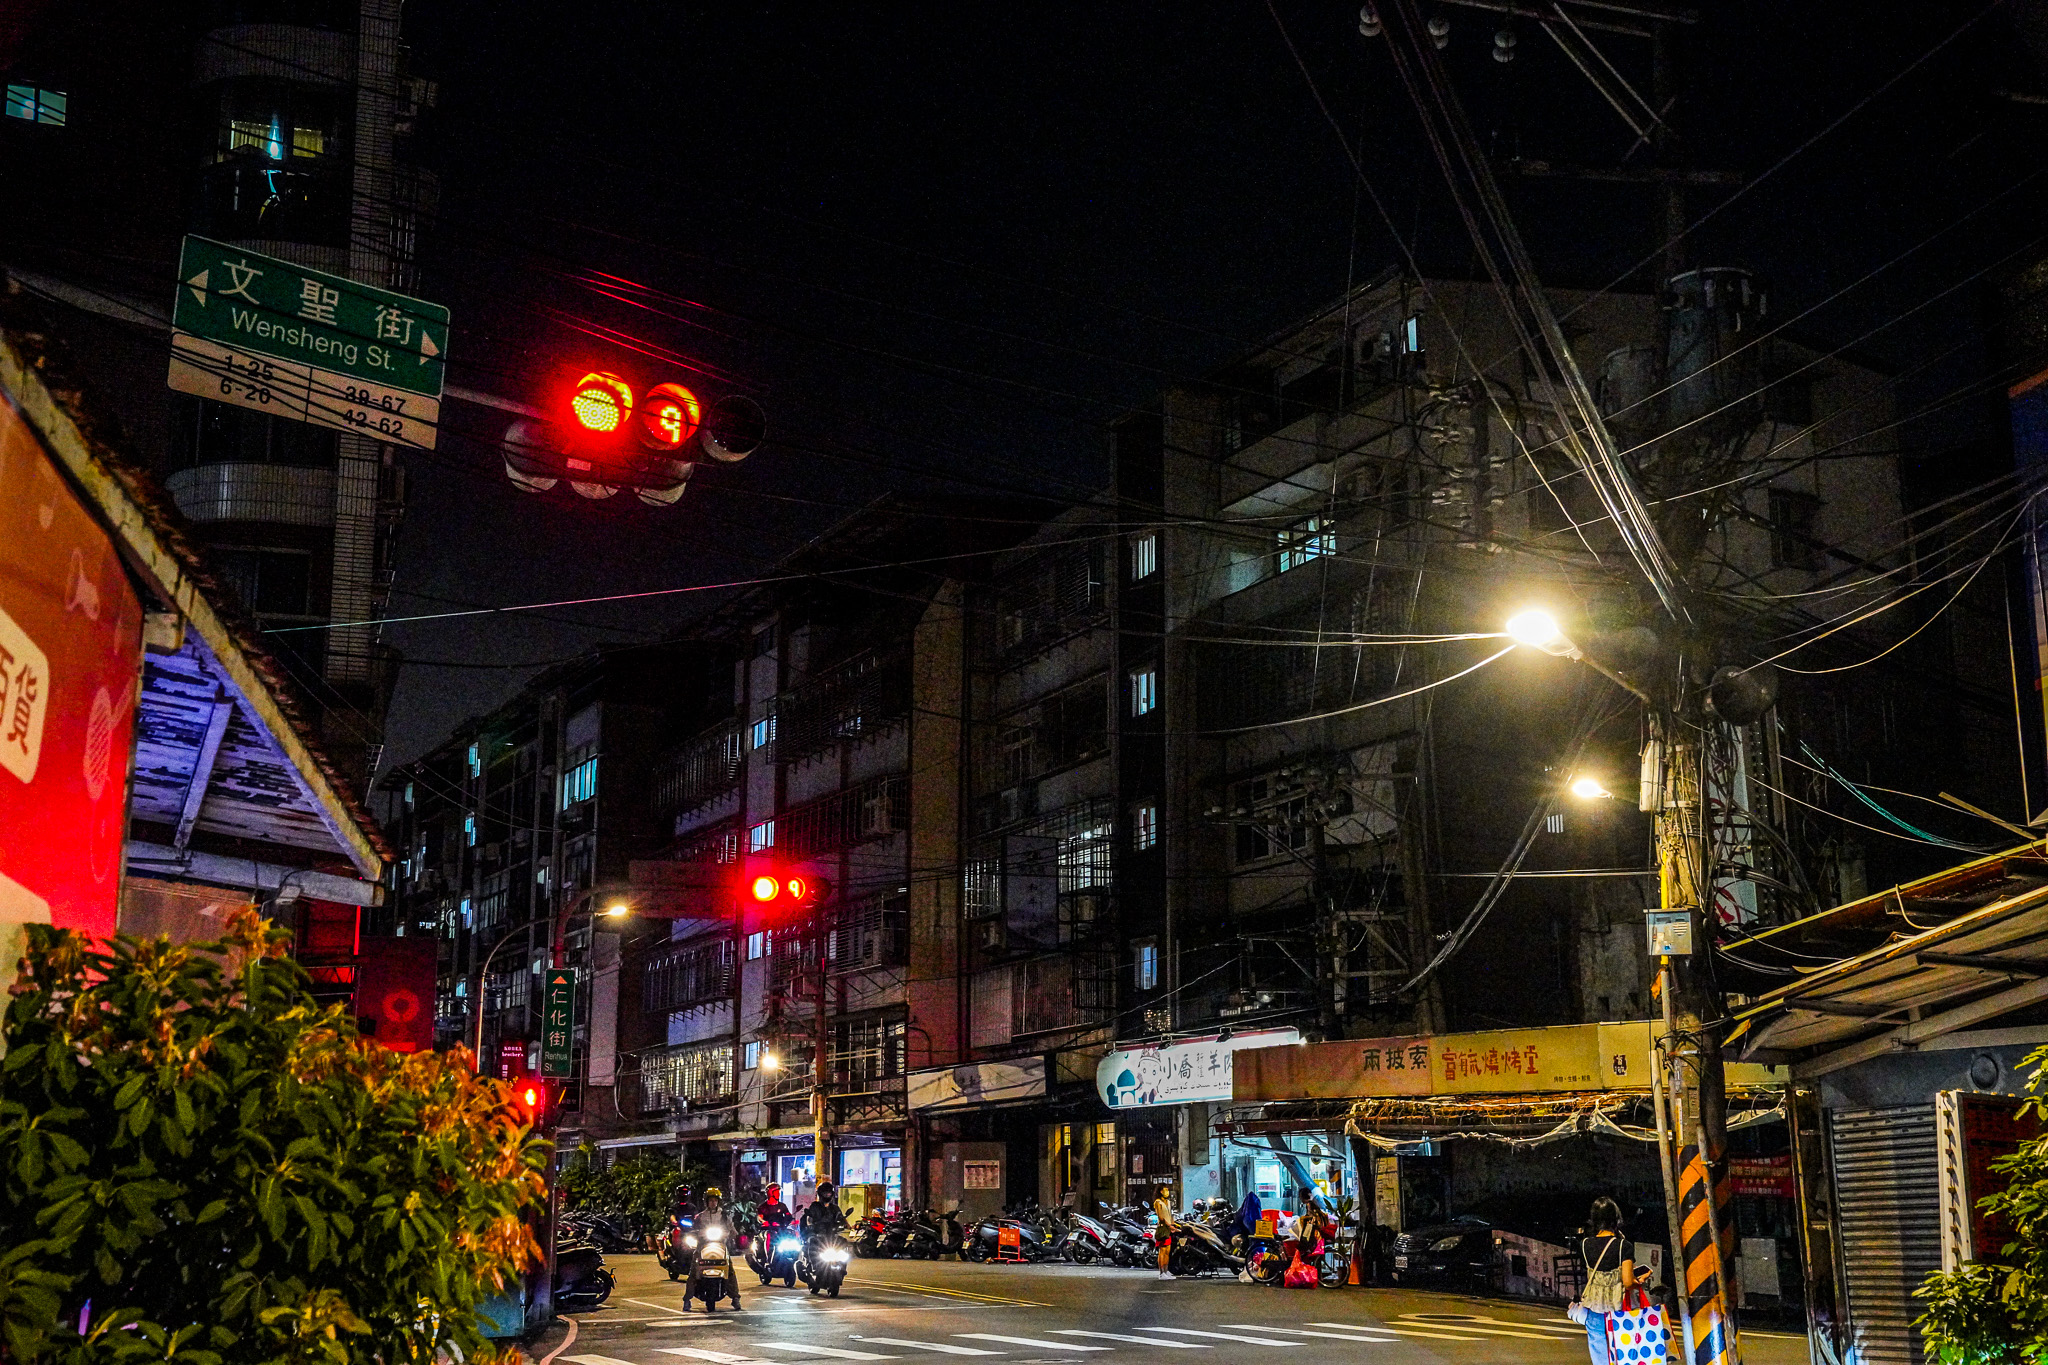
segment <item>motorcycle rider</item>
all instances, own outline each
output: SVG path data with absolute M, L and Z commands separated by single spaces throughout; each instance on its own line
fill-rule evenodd
M 795 1222 L 795 1216 L 787 1204 L 783 1202 L 781 1189 L 778 1184 L 770 1183 L 766 1188 L 763 1200 L 755 1215 L 760 1226 L 760 1245 L 758 1256 L 762 1266 L 773 1266 L 775 1259 L 775 1246 L 782 1233 Z
M 723 1229 L 728 1252 L 733 1245 L 734 1227 L 722 1208 L 722 1192 L 716 1187 L 709 1187 L 705 1193 L 704 1207 L 695 1214 L 695 1229 L 700 1238 L 705 1238 L 713 1227 Z M 726 1288 L 735 1310 L 741 1309 L 738 1277 L 728 1267 Z M 692 1296 L 698 1296 L 693 1265 L 692 1278 L 685 1295 L 686 1306 Z
M 800 1220 L 800 1232 L 804 1240 L 805 1258 L 816 1265 L 816 1255 L 825 1236 L 843 1231 L 847 1225 L 845 1213 L 837 1204 L 835 1185 L 829 1180 L 822 1180 L 817 1183 L 815 1198 L 804 1210 Z
M 693 1197 L 693 1191 L 691 1186 L 685 1183 L 677 1186 L 673 1197 L 672 1216 L 680 1223 L 688 1225 L 698 1212 Z

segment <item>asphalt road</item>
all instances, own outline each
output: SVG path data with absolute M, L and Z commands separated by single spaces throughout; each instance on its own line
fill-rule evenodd
M 762 1288 L 751 1275 L 743 1281 L 744 1311 L 681 1312 L 681 1294 L 649 1255 L 610 1257 L 618 1288 L 603 1309 L 576 1315 L 576 1335 L 557 1355 L 555 1365 L 778 1365 L 892 1360 L 933 1362 L 984 1357 L 990 1364 L 1195 1365 L 1241 1361 L 1360 1362 L 1376 1365 L 1423 1365 L 1427 1362 L 1531 1362 L 1535 1365 L 1570 1365 L 1587 1360 L 1584 1334 L 1554 1306 L 1400 1289 L 1273 1290 L 1219 1278 L 1162 1281 L 1155 1272 L 1061 1265 L 1019 1266 L 856 1260 L 839 1300 L 811 1296 L 803 1286 Z M 1803 1337 L 1749 1331 L 1742 1340 L 1746 1365 L 1803 1365 L 1809 1357 Z

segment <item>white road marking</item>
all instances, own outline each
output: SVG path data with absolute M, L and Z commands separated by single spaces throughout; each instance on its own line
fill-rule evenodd
M 1066 1336 L 1081 1336 L 1157 1346 L 1185 1349 L 1210 1349 L 1206 1344 L 1169 1341 L 1118 1333 L 1080 1329 L 1054 1329 L 1052 1334 Z
M 714 1365 L 751 1365 L 755 1358 L 699 1348 L 656 1348 L 660 1353 L 710 1362 Z
M 1168 1327 L 1145 1327 L 1138 1330 L 1149 1332 L 1170 1333 L 1220 1339 L 1250 1344 L 1285 1347 L 1299 1347 L 1305 1343 L 1282 1340 L 1270 1337 L 1255 1337 L 1195 1329 Z
M 1478 1322 L 1460 1321 L 1448 1322 L 1425 1318 L 1404 1317 L 1395 1321 L 1404 1326 L 1412 1324 L 1417 1327 L 1453 1333 L 1467 1333 L 1480 1336 L 1498 1336 L 1529 1340 L 1537 1340 L 1568 1343 L 1573 1339 L 1544 1332 L 1497 1327 Z
M 1365 1325 L 1331 1322 L 1313 1322 L 1311 1326 L 1332 1328 L 1346 1331 L 1363 1332 L 1386 1332 L 1402 1337 L 1446 1341 L 1473 1341 L 1474 1337 L 1457 1335 L 1447 1332 L 1433 1332 L 1421 1330 L 1416 1327 L 1396 1327 L 1389 1325 Z
M 992 1350 L 913 1340 L 860 1336 L 856 1335 L 850 1339 L 920 1349 L 949 1354 L 972 1356 L 1000 1356 L 1007 1353 Z
M 895 1356 L 828 1346 L 776 1341 L 762 1341 L 750 1343 L 758 1348 L 774 1349 L 834 1358 L 856 1360 L 878 1360 L 895 1359 Z
M 953 1334 L 964 1339 L 994 1341 L 1057 1351 L 1106 1351 L 1114 1349 L 1071 1342 L 1056 1342 L 1043 1339 L 978 1332 Z
M 1532 1322 L 1473 1315 L 1405 1314 L 1398 1320 L 1454 1330 L 1488 1327 L 1530 1330 L 1557 1334 L 1561 1339 L 1575 1340 L 1585 1336 L 1584 1328 L 1576 1324 L 1559 1327 L 1544 1321 Z
M 1394 1344 L 1395 1338 L 1386 1335 L 1370 1336 L 1363 1334 L 1384 1330 L 1376 1328 L 1359 1328 L 1345 1332 L 1320 1332 L 1294 1328 L 1268 1326 L 1259 1324 L 1226 1324 L 1221 1326 L 1260 1331 L 1267 1331 L 1293 1335 L 1359 1342 L 1377 1342 L 1383 1344 Z
M 594 1354 L 586 1354 L 564 1357 L 564 1359 L 573 1362 L 577 1365 L 631 1365 L 631 1363 L 612 1357 Z

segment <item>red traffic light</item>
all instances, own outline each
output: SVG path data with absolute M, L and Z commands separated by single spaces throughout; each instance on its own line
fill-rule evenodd
M 781 884 L 778 878 L 768 875 L 754 877 L 750 886 L 750 892 L 755 902 L 770 903 L 778 899 L 781 894 Z
M 648 391 L 637 412 L 640 441 L 648 447 L 661 452 L 678 452 L 698 434 L 702 413 L 698 398 L 688 389 L 676 383 L 663 383 Z
M 582 377 L 576 384 L 570 401 L 571 411 L 578 425 L 588 431 L 599 433 L 614 433 L 621 428 L 633 411 L 633 395 L 630 386 L 617 375 L 606 372 L 591 372 Z

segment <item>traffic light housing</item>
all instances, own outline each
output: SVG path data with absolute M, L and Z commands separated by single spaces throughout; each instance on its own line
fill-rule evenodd
M 815 907 L 829 896 L 831 885 L 825 879 L 786 869 L 766 868 L 756 870 L 748 875 L 743 886 L 744 898 L 757 909 L 773 912 L 801 911 Z
M 671 505 L 679 500 L 698 461 L 733 462 L 745 459 L 763 442 L 766 418 L 757 402 L 730 394 L 706 404 L 681 383 L 660 382 L 640 393 L 631 379 L 608 371 L 585 371 L 549 405 L 545 415 L 512 423 L 505 436 L 502 450 L 508 477 L 525 492 L 546 492 L 564 480 L 580 496 L 596 500 L 609 499 L 625 487 L 649 505 Z

